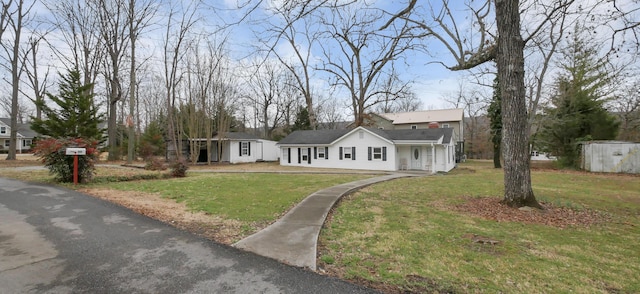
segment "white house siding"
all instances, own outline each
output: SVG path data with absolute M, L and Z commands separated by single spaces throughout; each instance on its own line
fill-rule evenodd
M 256 141 L 230 141 L 229 163 L 245 163 L 256 162 L 256 152 L 255 150 L 257 147 Z M 241 142 L 249 142 L 249 147 L 248 154 L 242 155 L 240 153 L 240 146 Z
M 261 160 L 268 161 L 277 161 L 279 157 L 279 149 L 276 144 L 277 144 L 277 142 L 268 140 L 260 140 L 257 142 L 261 144 L 262 158 L 258 158 Z
M 396 164 L 396 153 L 394 145 L 392 143 L 364 130 L 358 130 L 342 138 L 330 146 L 323 145 L 319 146 L 302 145 L 296 146 L 281 146 L 281 151 L 280 164 L 286 166 L 303 166 L 321 168 L 337 168 L 348 169 L 393 171 L 397 169 Z M 369 147 L 378 147 L 386 149 L 386 160 L 380 159 L 375 159 L 369 160 L 368 151 Z M 345 148 L 355 148 L 355 159 L 348 159 L 344 157 Z M 328 158 L 316 158 L 318 148 L 326 148 L 328 149 Z M 304 154 L 305 151 L 308 155 L 307 161 L 302 160 L 302 156 L 299 164 L 298 159 L 299 153 Z M 344 149 L 342 159 L 340 159 L 340 148 Z M 287 154 L 290 149 L 291 154 Z
M 595 172 L 626 173 L 640 174 L 640 143 L 614 142 L 588 142 L 583 145 L 582 152 L 582 168 L 588 171 Z

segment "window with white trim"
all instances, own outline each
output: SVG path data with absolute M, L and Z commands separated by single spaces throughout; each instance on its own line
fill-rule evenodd
M 352 147 L 343 147 L 343 158 L 346 159 L 351 159 L 352 157 Z
M 450 128 L 450 125 L 447 123 L 443 124 L 442 123 L 442 128 Z
M 249 142 L 241 142 L 241 156 L 245 156 L 249 155 Z
M 22 145 L 23 147 L 27 147 L 31 145 L 32 144 L 32 140 L 30 139 L 25 139 L 21 142 L 23 143 Z
M 289 157 L 289 151 L 288 153 L 289 149 L 287 148 L 282 148 L 282 156 L 284 161 L 288 161 Z
M 10 140 L 5 140 L 4 143 L 5 148 L 6 147 L 10 147 Z
M 417 125 L 411 125 L 411 129 L 417 129 Z
M 308 149 L 306 148 L 302 148 L 301 150 L 301 154 L 302 162 L 308 162 L 309 158 Z
M 325 147 L 318 147 L 317 150 L 317 157 L 320 158 L 324 159 L 325 157 Z
M 381 160 L 382 158 L 382 147 L 374 147 L 373 146 L 372 151 L 373 160 Z
M 7 127 L 3 126 L 0 126 L 0 134 L 6 134 L 7 132 Z

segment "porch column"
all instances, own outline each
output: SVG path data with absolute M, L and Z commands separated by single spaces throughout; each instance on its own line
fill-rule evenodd
M 433 143 L 431 143 L 431 173 L 434 174 L 435 174 L 435 147 Z

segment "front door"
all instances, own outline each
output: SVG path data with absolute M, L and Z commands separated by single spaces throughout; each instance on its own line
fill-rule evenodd
M 416 170 L 420 170 L 422 169 L 422 165 L 421 152 L 420 147 L 414 147 L 411 147 L 411 169 Z

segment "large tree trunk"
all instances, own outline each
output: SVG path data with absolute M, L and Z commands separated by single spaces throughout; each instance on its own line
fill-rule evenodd
M 541 208 L 534 196 L 531 185 L 530 164 L 528 154 L 527 111 L 524 81 L 524 61 L 523 50 L 524 44 L 521 34 L 519 7 L 519 0 L 496 0 L 496 15 L 498 34 L 498 47 L 497 58 L 498 78 L 501 84 L 503 133 L 504 181 L 504 196 L 503 203 L 513 207 L 531 206 Z

